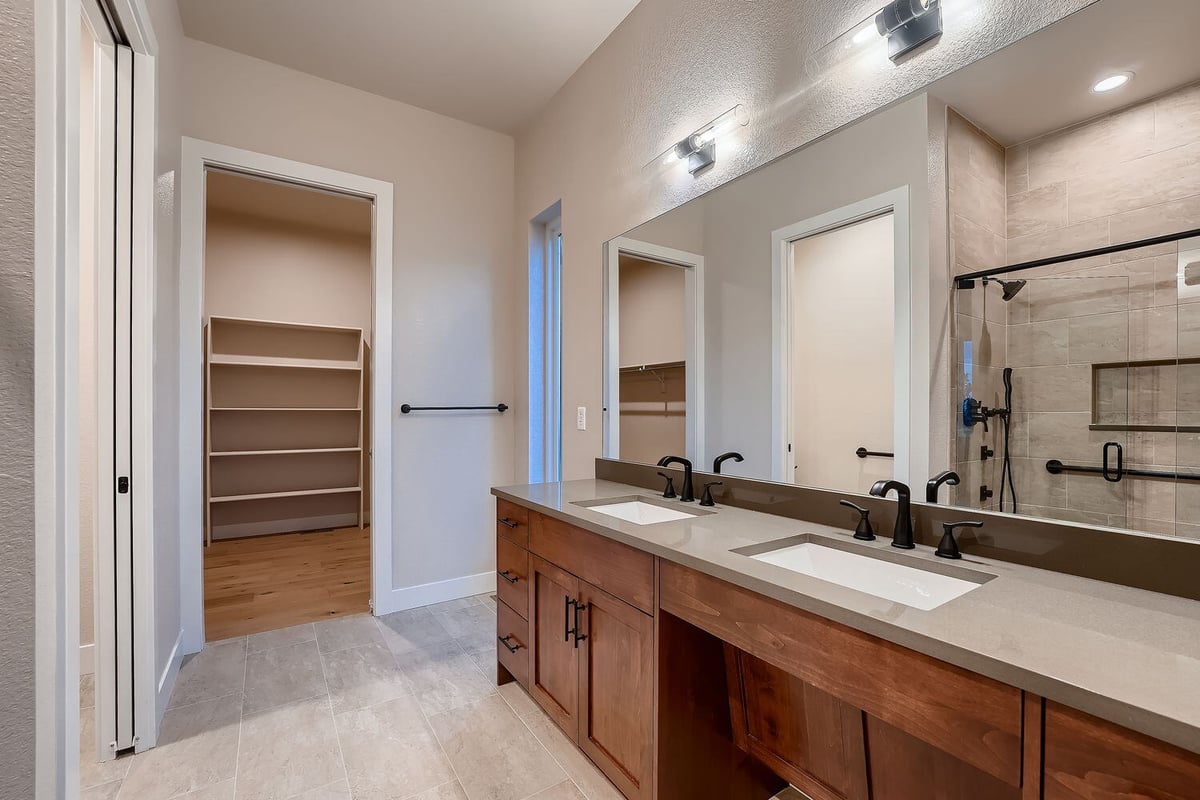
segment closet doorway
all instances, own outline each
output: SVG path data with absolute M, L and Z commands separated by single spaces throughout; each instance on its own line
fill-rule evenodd
M 198 535 L 200 574 L 185 577 L 184 608 L 198 615 L 203 637 L 188 638 L 187 650 L 199 649 L 203 643 L 371 611 L 378 586 L 377 539 L 371 527 L 379 521 L 372 453 L 378 438 L 376 367 L 382 356 L 375 344 L 381 334 L 379 292 L 391 288 L 379 286 L 378 196 L 218 163 L 206 162 L 196 178 L 203 188 L 199 231 L 185 223 L 184 247 L 199 245 L 202 267 L 195 328 L 203 356 L 196 393 L 200 471 L 195 518 L 181 528 Z M 196 598 L 189 597 L 188 578 L 195 580 Z M 386 427 L 390 396 L 382 414 Z

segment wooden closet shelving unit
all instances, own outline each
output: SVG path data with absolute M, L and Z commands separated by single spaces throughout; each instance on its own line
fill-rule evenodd
M 357 527 L 364 527 L 365 435 L 364 431 L 365 349 L 362 329 L 277 321 L 211 316 L 205 329 L 206 544 L 213 540 L 215 510 L 249 504 L 300 498 L 357 494 Z

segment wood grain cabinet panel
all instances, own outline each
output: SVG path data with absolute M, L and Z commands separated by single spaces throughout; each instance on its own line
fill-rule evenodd
M 580 617 L 580 712 L 578 744 L 629 800 L 651 799 L 653 791 L 653 710 L 654 706 L 653 655 L 654 639 L 653 618 L 586 582 L 581 582 L 579 599 Z
M 754 656 L 726 644 L 725 648 L 732 724 L 736 743 L 815 800 L 868 800 L 867 774 L 862 713 L 857 709 Z
M 576 577 L 536 556 L 531 559 L 529 619 L 531 655 L 530 666 L 530 690 L 533 697 L 567 734 L 574 740 L 578 726 L 579 688 L 579 651 L 568 632 L 575 621 L 571 604 L 579 595 L 579 582 Z
M 529 536 L 529 518 L 530 512 L 525 508 L 505 500 L 497 499 L 496 503 L 497 521 L 496 527 L 498 536 L 505 538 L 524 548 L 528 548 Z
M 998 778 L 956 757 L 946 750 L 932 745 L 876 718 L 867 715 L 866 721 L 868 762 L 872 800 L 1022 800 L 1022 789 Z
M 497 605 L 497 651 L 498 661 L 517 682 L 528 689 L 529 685 L 528 678 L 531 651 L 529 645 L 529 623 L 501 600 Z
M 647 553 L 541 514 L 531 513 L 530 518 L 530 551 L 650 615 L 654 613 L 654 557 Z
M 1047 701 L 1045 712 L 1044 753 L 1044 800 L 1195 800 L 1200 797 L 1200 756 L 1066 707 Z
M 522 617 L 528 618 L 529 580 L 529 553 L 525 550 L 506 539 L 497 536 L 497 597 Z
M 662 609 L 773 665 L 924 742 L 957 755 L 959 759 L 1015 787 L 1021 787 L 1022 743 L 1022 696 L 1020 690 L 898 646 L 698 572 L 664 561 L 660 567 Z

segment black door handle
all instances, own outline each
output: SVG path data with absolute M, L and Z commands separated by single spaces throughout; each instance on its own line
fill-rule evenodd
M 574 605 L 574 628 L 572 632 L 574 633 L 574 646 L 577 650 L 580 642 L 588 637 L 580 633 L 580 622 L 579 615 L 588 609 L 580 601 L 573 601 Z
M 1102 475 L 1105 481 L 1116 483 L 1121 481 L 1124 473 L 1123 462 L 1123 448 L 1121 444 L 1117 442 L 1106 442 L 1103 447 L 1103 464 Z M 1110 470 L 1109 452 L 1114 446 L 1116 450 L 1116 465 L 1115 472 Z
M 498 641 L 511 653 L 515 653 L 519 650 L 521 646 L 519 642 L 514 645 L 509 643 L 513 635 L 497 636 Z
M 513 521 L 506 517 L 498 519 L 498 522 L 502 524 L 511 529 L 518 527 L 518 522 Z
M 511 584 L 515 585 L 518 581 L 519 577 L 512 574 L 510 570 L 504 570 L 502 571 L 497 571 L 497 575 Z
M 564 642 L 570 641 L 571 635 L 576 632 L 571 626 L 572 616 L 571 607 L 577 602 L 568 596 L 564 596 Z

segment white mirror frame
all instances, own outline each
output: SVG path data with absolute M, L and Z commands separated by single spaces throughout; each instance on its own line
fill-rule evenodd
M 686 348 L 686 457 L 702 470 L 705 454 L 704 431 L 705 426 L 704 379 L 704 258 L 700 255 L 624 237 L 618 237 L 605 243 L 604 301 L 604 323 L 603 452 L 605 458 L 619 458 L 620 427 L 619 414 L 619 260 L 621 253 L 685 268 Z
M 790 368 L 790 317 L 792 262 L 792 244 L 799 240 L 888 213 L 894 214 L 894 270 L 893 447 L 896 480 L 909 483 L 912 476 L 927 475 L 928 454 L 925 448 L 913 448 L 912 409 L 927 413 L 928 382 L 912 381 L 912 365 L 921 361 L 913 358 L 913 347 L 918 338 L 913 335 L 912 282 L 910 239 L 909 187 L 904 186 L 774 231 L 772 235 L 772 413 L 771 480 L 792 483 L 793 454 L 789 452 L 791 395 Z M 924 400 L 916 396 L 916 392 L 924 392 Z

